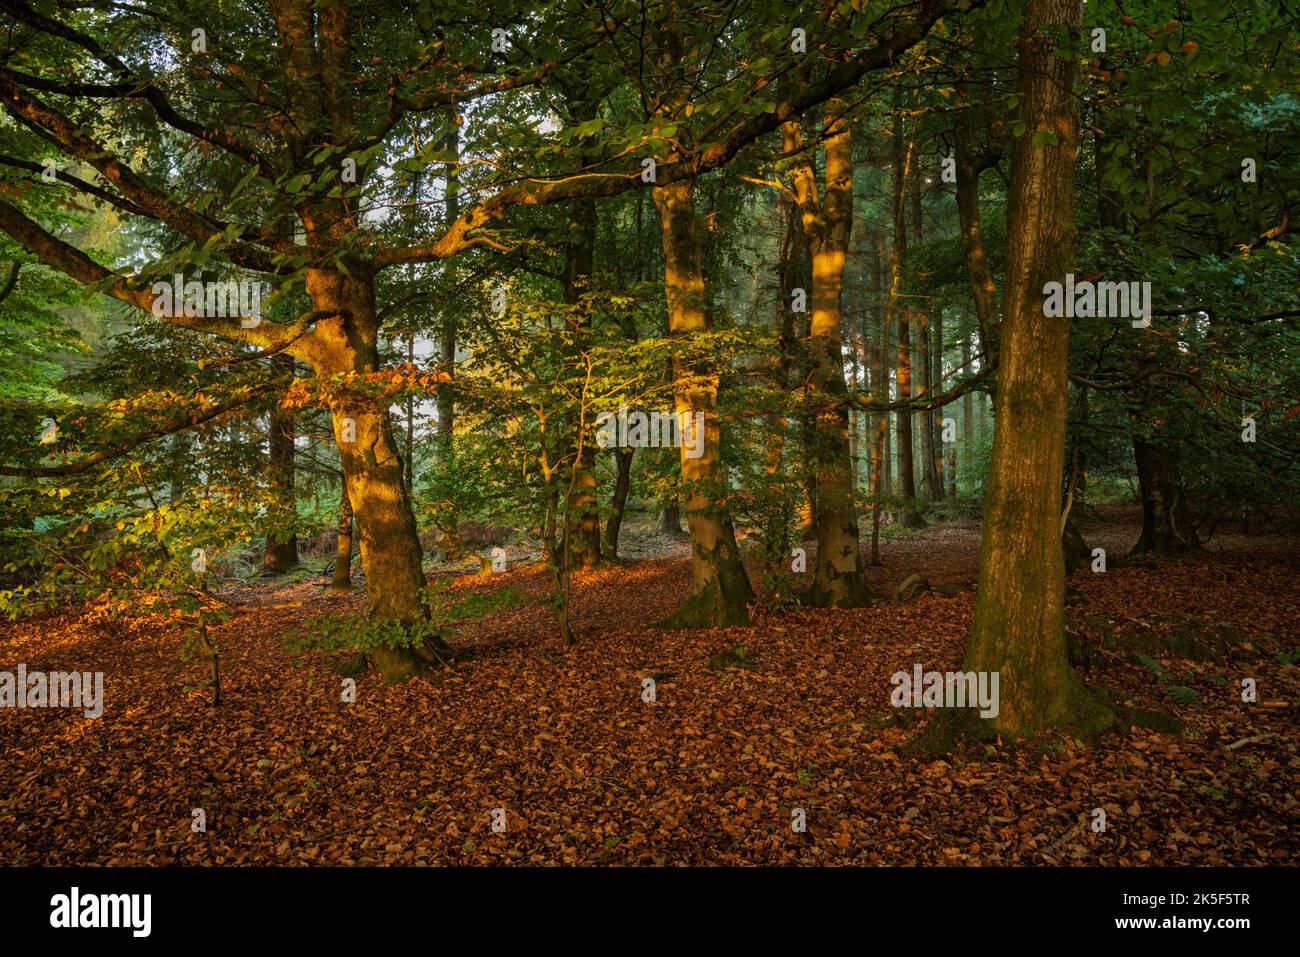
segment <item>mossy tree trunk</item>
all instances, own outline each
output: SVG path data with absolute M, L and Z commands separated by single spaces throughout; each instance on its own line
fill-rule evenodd
M 967 670 L 1000 673 L 1000 711 L 989 720 L 994 731 L 1011 736 L 1026 736 L 1056 726 L 1094 733 L 1108 725 L 1114 716 L 1085 690 L 1068 665 L 1064 627 L 1064 565 L 1060 537 L 1060 484 L 1063 468 L 1067 397 L 1069 328 L 1064 320 L 1043 316 L 1041 289 L 1047 281 L 1061 281 L 1072 264 L 1076 235 L 1073 206 L 1077 135 L 1074 95 L 1074 56 L 1067 50 L 1054 50 L 1047 33 L 1055 28 L 1078 29 L 1080 10 L 1077 0 L 1029 0 L 1019 42 L 1018 117 L 1028 128 L 1015 145 L 1010 190 L 1006 297 L 1000 337 L 999 401 L 991 469 L 985 503 L 980 576 L 973 631 L 964 662 Z M 1033 145 L 1037 132 L 1050 133 L 1057 142 Z
M 371 617 L 413 625 L 428 617 L 422 598 L 426 582 L 422 568 L 422 549 L 385 400 L 367 397 L 356 390 L 335 395 L 332 402 L 333 427 L 342 462 L 346 492 L 355 514 L 356 536 L 366 578 L 367 603 Z M 306 289 L 317 311 L 333 314 L 317 323 L 317 334 L 303 347 L 306 356 L 321 377 L 353 374 L 361 378 L 379 369 L 373 282 L 358 264 L 350 278 L 334 271 L 309 270 Z M 445 656 L 447 648 L 435 640 L 431 649 L 377 649 L 370 661 L 386 680 L 399 680 L 414 674 L 435 658 L 429 651 Z

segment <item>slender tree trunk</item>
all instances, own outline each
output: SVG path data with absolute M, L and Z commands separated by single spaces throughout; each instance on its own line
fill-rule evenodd
M 962 462 L 967 467 L 971 466 L 973 455 L 973 441 L 975 433 L 973 418 L 974 396 L 972 391 L 967 391 L 962 398 L 962 419 L 963 423 L 962 444 Z M 971 342 L 971 335 L 962 338 L 962 363 L 967 375 L 970 375 L 972 357 Z
M 1047 32 L 1062 27 L 1077 33 L 1080 16 L 1079 0 L 1029 0 L 1018 46 L 1018 119 L 1028 127 L 1015 145 L 1009 201 L 1006 300 L 1000 335 L 998 406 L 992 464 L 985 501 L 979 588 L 965 670 L 1000 674 L 1000 707 L 997 716 L 986 719 L 992 731 L 1022 737 L 1056 726 L 1096 733 L 1113 721 L 1113 714 L 1086 691 L 1068 665 L 1064 627 L 1064 565 L 1060 540 L 1060 479 L 1063 469 L 1068 373 L 1069 323 L 1043 316 L 1042 288 L 1049 281 L 1063 282 L 1072 265 L 1076 235 L 1073 204 L 1077 138 L 1074 85 L 1075 59 L 1069 49 L 1054 50 Z M 1051 133 L 1057 143 L 1032 144 L 1037 132 Z
M 454 434 L 455 416 L 454 390 L 451 385 L 455 375 L 455 364 L 457 333 L 455 320 L 447 316 L 439 342 L 439 371 L 446 377 L 436 392 L 437 429 L 439 454 L 445 463 L 452 453 L 452 438 Z M 454 116 L 444 146 L 454 159 L 448 167 L 446 182 L 446 222 L 449 226 L 459 218 L 459 181 L 457 168 L 459 160 L 459 127 Z
M 929 432 L 931 437 L 932 465 L 936 502 L 945 498 L 945 476 L 943 430 L 944 407 L 937 407 L 928 414 Z M 944 327 L 941 306 L 932 302 L 932 337 L 934 350 L 930 365 L 930 388 L 942 393 L 944 378 L 943 347 Z
M 611 560 L 617 558 L 619 537 L 625 511 L 627 497 L 630 487 L 630 477 L 635 449 L 619 449 L 615 450 L 616 468 L 616 481 L 611 504 L 611 514 L 607 520 L 605 530 L 604 551 Z
M 574 471 L 567 511 L 572 526 L 569 542 L 571 567 L 594 568 L 600 564 L 601 556 L 600 518 L 597 509 L 597 481 L 594 443 L 586 442 L 573 465 Z M 571 203 L 566 242 L 566 254 L 563 283 L 565 304 L 575 308 L 591 290 L 598 217 L 595 199 L 582 199 Z M 569 117 L 571 122 L 578 123 L 595 118 L 599 103 L 585 96 L 569 95 Z M 590 313 L 569 313 L 568 324 L 571 332 L 579 337 L 590 328 Z M 600 158 L 588 150 L 582 153 L 583 166 L 594 164 Z
M 702 454 L 690 459 L 683 441 L 680 458 L 693 556 L 693 588 L 683 607 L 663 624 L 669 627 L 706 627 L 750 624 L 747 606 L 755 597 L 740 558 L 733 527 L 720 500 L 726 492 L 721 459 L 721 424 L 715 411 L 719 376 L 717 368 L 684 358 L 674 358 L 676 409 L 682 426 L 694 427 L 697 413 L 703 416 Z M 653 193 L 661 223 L 670 336 L 688 339 L 708 329 L 707 296 L 702 250 L 690 179 L 654 188 Z
M 338 523 L 338 538 L 336 548 L 336 558 L 332 580 L 332 590 L 343 591 L 352 589 L 351 568 L 353 545 L 353 534 L 354 514 L 345 485 L 341 488 Z
M 1082 445 L 1082 433 L 1086 426 L 1088 414 L 1088 390 L 1085 385 L 1077 388 L 1077 397 L 1075 405 L 1075 425 L 1072 434 L 1067 462 L 1067 476 L 1063 510 L 1064 519 L 1062 523 L 1062 547 L 1067 574 L 1090 565 L 1091 551 L 1081 531 L 1080 520 L 1086 492 L 1086 467 Z
M 996 356 L 996 337 L 998 309 L 998 295 L 985 247 L 979 204 L 979 175 L 982 168 L 973 151 L 971 126 L 975 119 L 969 107 L 958 112 L 954 127 L 956 194 L 960 236 L 976 308 L 976 315 L 987 362 Z
M 908 408 L 896 411 L 898 494 L 902 501 L 902 525 L 912 528 L 923 527 L 924 523 L 917 509 L 914 471 L 913 414 Z M 904 139 L 902 112 L 895 110 L 894 126 L 896 155 L 895 172 L 894 248 L 896 261 L 901 263 L 907 249 L 907 224 L 906 209 L 907 185 L 911 172 L 914 144 L 910 138 Z M 910 310 L 894 306 L 897 316 L 897 361 L 896 372 L 898 400 L 902 402 L 912 398 L 910 327 Z M 896 298 L 897 266 L 894 279 L 895 291 L 891 299 Z
M 277 519 L 289 521 L 295 519 L 295 412 L 291 409 L 283 408 L 277 400 L 270 411 L 268 477 L 278 509 Z M 292 533 L 280 537 L 273 533 L 266 536 L 263 567 L 266 574 L 282 574 L 296 567 L 299 561 L 297 535 Z M 272 359 L 273 366 L 282 371 L 292 368 L 292 359 L 285 356 L 277 356 Z

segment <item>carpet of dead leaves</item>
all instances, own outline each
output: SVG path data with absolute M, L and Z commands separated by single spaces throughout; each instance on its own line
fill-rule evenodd
M 964 747 L 943 758 L 913 757 L 905 746 L 925 726 L 925 713 L 895 711 L 888 703 L 894 671 L 958 669 L 974 603 L 979 528 L 955 523 L 885 542 L 872 584 L 886 597 L 911 572 L 968 587 L 865 610 L 769 613 L 750 629 L 663 632 L 650 626 L 677 606 L 689 581 L 689 563 L 679 554 L 586 573 L 575 584 L 577 644 L 564 649 L 554 637 L 545 573 L 535 567 L 457 580 L 456 589 L 517 588 L 536 600 L 467 625 L 452 642 L 461 654 L 452 669 L 400 686 L 386 686 L 372 673 L 358 678 L 356 703 L 342 703 L 336 654 L 287 652 L 284 636 L 321 612 L 361 606 L 361 594 L 329 598 L 316 581 L 247 590 L 240 600 L 267 606 L 221 626 L 224 702 L 210 707 L 203 663 L 180 660 L 178 630 L 101 622 L 79 610 L 0 627 L 0 668 L 104 671 L 106 708 L 98 721 L 61 709 L 0 710 L 0 864 L 531 864 L 1249 865 L 1298 863 L 1300 652 L 1300 542 L 1289 538 L 1218 536 L 1195 558 L 1128 565 L 1070 577 L 1069 626 L 1089 655 L 1084 678 L 1122 703 L 1176 715 L 1185 723 L 1181 736 L 1124 725 L 1091 747 L 1059 737 Z M 1152 648 L 1143 663 L 1123 643 L 1193 621 L 1221 640 L 1219 655 L 1187 659 Z M 1120 557 L 1137 537 L 1135 526 L 1112 522 L 1088 529 L 1089 541 Z M 749 667 L 722 667 L 715 656 L 739 644 Z M 1258 701 L 1241 701 L 1243 677 L 1256 679 Z M 642 701 L 644 677 L 656 678 L 657 701 Z M 195 807 L 206 811 L 207 833 L 190 829 Z M 806 833 L 790 829 L 795 807 L 806 812 Z M 505 833 L 490 828 L 495 808 L 505 808 Z M 1107 811 L 1104 833 L 1090 827 L 1097 807 Z

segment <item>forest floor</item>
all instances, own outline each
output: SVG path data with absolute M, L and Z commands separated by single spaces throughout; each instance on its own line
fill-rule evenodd
M 690 577 L 683 555 L 647 559 L 579 575 L 574 586 L 576 645 L 565 649 L 555 637 L 544 569 L 530 565 L 486 578 L 459 576 L 450 587 L 467 594 L 513 587 L 523 602 L 467 624 L 452 641 L 458 661 L 431 678 L 389 687 L 371 672 L 357 678 L 355 703 L 341 702 L 340 653 L 286 651 L 285 636 L 323 612 L 361 607 L 361 592 L 330 598 L 318 579 L 248 588 L 239 599 L 262 606 L 213 630 L 222 652 L 222 705 L 210 707 L 205 663 L 180 659 L 180 629 L 146 621 L 129 629 L 76 609 L 0 627 L 0 669 L 103 671 L 105 709 L 96 721 L 68 709 L 0 709 L 0 864 L 409 864 L 524 863 L 701 864 L 1294 864 L 1300 861 L 1300 627 L 1300 540 L 1274 537 L 1216 537 L 1194 558 L 1119 564 L 1138 532 L 1129 511 L 1085 528 L 1090 545 L 1107 548 L 1110 569 L 1071 575 L 1067 611 L 1089 684 L 1112 701 L 1178 717 L 1181 734 L 1120 723 L 1093 746 L 1057 737 L 966 746 L 942 758 L 912 750 L 928 712 L 891 708 L 892 673 L 959 668 L 975 600 L 969 586 L 894 604 L 896 584 L 917 570 L 935 584 L 975 582 L 980 529 L 958 522 L 882 542 L 883 567 L 871 569 L 872 584 L 889 602 L 871 609 L 769 613 L 748 629 L 665 631 L 651 627 L 679 604 Z M 1254 678 L 1258 701 L 1242 702 L 1241 679 Z M 806 833 L 791 831 L 793 809 L 805 811 Z M 641 699 L 646 676 L 656 679 L 656 701 Z M 634 546 L 651 555 L 673 550 L 648 540 Z M 206 833 L 191 828 L 195 808 L 204 809 Z M 1094 832 L 1095 808 L 1104 808 L 1106 829 Z M 497 808 L 504 809 L 505 832 L 491 829 Z

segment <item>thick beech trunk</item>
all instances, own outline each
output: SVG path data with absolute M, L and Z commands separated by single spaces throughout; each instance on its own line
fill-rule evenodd
M 686 442 L 682 444 L 680 460 L 693 557 L 693 590 L 680 610 L 663 623 L 669 627 L 707 627 L 749 624 L 748 605 L 755 597 L 741 561 L 733 527 L 720 500 L 726 491 L 721 459 L 721 427 L 716 411 L 719 371 L 682 358 L 674 359 L 678 420 L 693 425 L 697 412 L 703 415 L 703 449 L 699 457 L 687 458 Z M 707 298 L 701 241 L 692 196 L 693 184 L 688 180 L 654 188 L 654 198 L 661 222 L 670 336 L 688 338 L 707 329 Z
M 1061 546 L 1060 495 L 1066 420 L 1069 324 L 1043 315 L 1042 285 L 1061 280 L 1072 265 L 1076 235 L 1073 209 L 1077 135 L 1074 94 L 1074 57 L 1065 50 L 1054 51 L 1047 32 L 1062 27 L 1077 30 L 1080 14 L 1078 0 L 1029 0 L 1019 45 L 1018 118 L 1028 126 L 1014 150 L 1009 208 L 1006 298 L 1001 330 L 997 412 L 993 456 L 985 502 L 979 587 L 972 635 L 965 659 L 965 670 L 1000 673 L 1000 711 L 987 721 L 993 731 L 1021 737 L 1056 726 L 1099 732 L 1114 716 L 1084 689 L 1068 665 L 1064 627 L 1064 565 Z M 1058 142 L 1033 145 L 1033 136 L 1042 130 Z
M 356 535 L 365 573 L 368 608 L 372 618 L 413 625 L 427 618 L 423 595 L 426 581 L 422 568 L 422 550 L 386 403 L 354 392 L 339 394 L 332 403 L 333 427 L 342 462 L 347 495 L 355 512 Z M 317 373 L 324 376 L 373 373 L 378 367 L 373 286 L 369 279 L 312 269 L 308 274 L 307 290 L 317 311 L 339 313 L 318 323 L 318 327 L 334 326 L 310 344 L 309 354 Z M 386 680 L 400 680 L 415 673 L 448 649 L 435 639 L 426 649 L 379 648 L 371 654 L 371 662 Z

